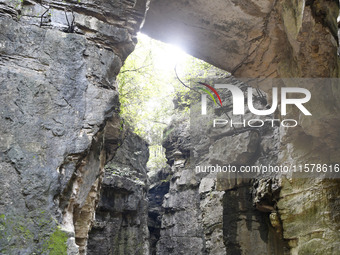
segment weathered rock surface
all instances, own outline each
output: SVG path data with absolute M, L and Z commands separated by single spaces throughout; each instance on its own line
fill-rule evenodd
M 193 171 L 185 167 L 190 157 L 190 138 L 188 116 L 177 117 L 164 132 L 166 135 L 163 145 L 166 150 L 166 156 L 171 167 L 170 176 L 166 181 L 169 186 L 168 192 L 164 197 L 162 203 L 162 212 L 160 216 L 161 220 L 160 233 L 159 239 L 156 246 L 156 250 L 154 254 L 201 254 L 204 250 L 203 228 L 201 221 L 200 198 L 198 190 L 199 186 L 199 182 Z
M 165 131 L 167 137 L 163 144 L 167 150 L 166 155 L 174 173 L 170 182 L 170 189 L 163 202 L 164 214 L 162 218 L 161 236 L 157 245 L 157 254 L 181 254 L 192 250 L 196 254 L 338 254 L 339 250 L 338 223 L 339 185 L 338 180 L 306 178 L 293 178 L 279 174 L 249 175 L 218 174 L 205 171 L 203 166 L 218 164 L 221 166 L 230 164 L 235 166 L 246 165 L 256 166 L 263 165 L 279 165 L 286 148 L 280 139 L 280 134 L 285 134 L 279 125 L 265 125 L 260 128 L 245 128 L 236 123 L 234 128 L 226 124 L 220 130 L 212 129 L 212 120 L 199 114 L 195 115 L 192 107 L 191 126 L 190 130 L 183 118 L 173 122 Z M 208 115 L 213 119 L 226 117 L 225 108 L 231 117 L 231 105 L 230 94 L 220 93 L 225 109 L 211 110 Z M 208 80 L 208 84 L 238 84 L 243 90 L 248 86 L 232 78 L 220 78 Z M 265 107 L 261 97 L 254 97 L 257 110 Z M 199 164 L 204 173 L 195 174 L 195 169 Z M 255 117 L 246 110 L 245 120 Z M 190 159 L 187 151 L 193 149 Z M 198 236 L 199 231 L 204 235 Z M 178 238 L 185 235 L 185 239 Z
M 275 199 L 278 199 L 279 187 L 269 176 L 258 181 L 240 176 L 229 177 L 207 171 L 203 171 L 199 173 L 195 171 L 196 166 L 212 165 L 217 163 L 221 165 L 275 164 L 277 160 L 278 147 L 279 141 L 275 134 L 278 130 L 278 126 L 270 127 L 266 126 L 253 130 L 236 126 L 236 133 L 233 128 L 224 126 L 222 130 L 215 130 L 211 128 L 211 123 L 206 118 L 204 123 L 194 119 L 191 114 L 191 128 L 189 128 L 188 116 L 176 118 L 173 122 L 165 131 L 167 136 L 163 143 L 173 174 L 170 180 L 170 189 L 163 202 L 164 213 L 162 217 L 161 231 L 156 254 L 285 254 L 288 250 L 286 245 L 282 238 L 282 232 L 277 232 L 270 222 L 268 217 L 270 213 L 276 213 L 275 204 Z M 231 77 L 216 77 L 207 81 L 211 84 L 218 82 L 219 83 L 237 84 L 243 90 L 247 88 L 247 84 L 242 83 Z M 220 93 L 225 108 L 230 116 L 231 106 L 230 94 Z M 225 113 L 217 109 L 215 113 L 211 112 L 213 118 L 219 118 L 226 117 Z M 256 98 L 255 102 L 260 110 L 261 107 L 261 98 Z M 249 110 L 245 118 L 251 117 Z M 192 157 L 190 157 L 190 147 L 192 151 Z
M 165 168 L 157 171 L 153 173 L 151 172 L 149 173 L 150 179 L 150 185 L 148 193 L 148 225 L 150 237 L 149 244 L 150 242 L 150 255 L 156 255 L 156 247 L 160 237 L 161 225 L 162 217 L 164 213 L 164 209 L 162 206 L 164 199 L 165 195 L 169 192 L 170 181 L 171 175 L 169 168 Z
M 339 1 L 318 1 L 266 0 L 256 1 L 252 0 L 246 1 L 226 0 L 210 1 L 198 0 L 190 1 L 180 0 L 176 1 L 152 0 L 142 31 L 154 38 L 167 42 L 176 43 L 183 46 L 189 53 L 229 72 L 238 77 L 335 77 L 338 73 L 338 61 L 336 57 L 337 47 L 337 22 Z
M 337 22 L 339 1 L 293 1 L 289 0 L 275 1 L 175 1 L 153 0 L 142 31 L 153 37 L 164 41 L 179 43 L 192 54 L 226 70 L 238 77 L 321 77 L 326 78 L 339 77 L 338 40 Z M 290 179 L 284 179 L 279 183 L 280 189 L 279 203 L 277 205 L 279 213 L 269 215 L 273 225 L 280 225 L 277 216 L 281 216 L 283 227 L 283 236 L 288 242 L 291 254 L 322 254 L 321 246 L 324 254 L 337 254 L 339 249 L 338 240 L 338 228 L 339 222 L 334 211 L 338 204 L 339 183 L 335 180 L 301 179 Z M 290 163 L 294 164 L 315 163 L 335 164 L 339 160 L 339 85 L 336 81 L 322 86 L 318 85 L 309 87 L 313 96 L 309 106 L 312 107 L 313 118 L 306 118 L 296 112 L 290 112 L 289 117 L 301 120 L 301 127 L 289 131 L 280 129 L 280 151 L 278 163 Z M 232 186 L 228 180 L 219 181 L 219 189 L 228 189 Z M 261 84 L 261 88 L 268 92 L 271 85 Z M 267 208 L 267 203 L 258 205 L 261 210 Z M 226 157 L 233 157 L 226 151 Z
M 31 1 L 0 1 L 0 111 L 1 115 L 0 136 L 0 199 L 1 229 L 0 254 L 46 254 L 50 251 L 66 253 L 62 240 L 68 237 L 69 254 L 85 253 L 88 232 L 91 226 L 100 186 L 103 168 L 106 161 L 115 150 L 114 146 L 106 152 L 105 139 L 114 143 L 120 123 L 118 118 L 114 117 L 119 107 L 118 96 L 115 85 L 115 77 L 127 55 L 132 51 L 136 42 L 135 36 L 146 11 L 146 1 L 105 2 L 87 1 L 70 2 L 50 1 L 42 3 Z M 61 233 L 56 225 L 60 225 L 67 235 Z M 63 239 L 59 241 L 54 238 L 60 234 Z M 106 122 L 111 122 L 110 127 L 104 128 Z
M 113 159 L 107 163 L 103 180 L 99 204 L 97 209 L 93 229 L 89 232 L 88 254 L 149 254 L 148 211 L 147 191 L 148 189 L 146 164 L 149 156 L 148 145 L 141 138 L 127 130 L 122 144 L 117 151 Z

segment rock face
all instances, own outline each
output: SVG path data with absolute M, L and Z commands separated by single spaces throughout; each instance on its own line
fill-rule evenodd
M 166 149 L 166 154 L 172 169 L 169 193 L 164 196 L 162 222 L 159 240 L 157 244 L 156 254 L 287 254 L 289 248 L 282 237 L 280 230 L 281 224 L 276 225 L 271 223 L 268 216 L 274 217 L 277 213 L 275 207 L 275 199 L 278 199 L 280 188 L 274 179 L 266 178 L 258 180 L 252 180 L 241 176 L 232 178 L 207 171 L 195 171 L 196 166 L 216 163 L 219 159 L 219 164 L 248 165 L 273 164 L 277 162 L 278 147 L 279 143 L 275 134 L 278 130 L 278 126 L 272 127 L 266 126 L 253 130 L 236 126 L 236 133 L 233 128 L 224 126 L 224 130 L 218 132 L 205 124 L 197 125 L 191 120 L 191 128 L 189 128 L 188 116 L 176 117 L 165 131 L 167 135 L 163 145 Z M 243 90 L 248 86 L 231 77 L 218 77 L 209 79 L 208 83 L 222 83 L 235 84 Z M 231 94 L 226 94 L 221 98 L 230 116 L 231 113 Z M 220 118 L 226 114 L 216 110 L 213 118 Z M 261 100 L 258 98 L 253 102 L 261 109 Z M 252 116 L 249 111 L 245 118 Z M 190 156 L 190 148 L 192 154 L 201 156 Z M 199 142 L 194 137 L 200 137 Z M 202 133 L 206 135 L 202 139 Z
M 0 110 L 1 114 L 0 137 L 0 211 L 1 217 L 0 254 L 46 254 L 52 251 L 66 253 L 66 248 L 62 241 L 68 239 L 68 250 L 69 254 L 85 253 L 88 232 L 91 226 L 105 162 L 111 159 L 116 146 L 107 146 L 105 140 L 114 144 L 116 131 L 120 124 L 117 114 L 119 105 L 115 82 L 115 77 L 127 55 L 133 50 L 136 42 L 135 35 L 143 19 L 146 8 L 146 1 L 105 2 L 87 1 L 70 2 L 50 1 L 42 3 L 31 1 L 1 1 L 0 6 Z
M 273 1 L 268 0 L 262 1 L 175 1 L 153 0 L 142 31 L 153 37 L 164 41 L 182 44 L 190 53 L 230 72 L 237 77 L 311 77 L 334 78 L 339 77 L 339 60 L 337 55 L 338 39 L 336 18 L 339 14 L 339 1 L 293 1 L 289 0 Z M 280 187 L 279 202 L 275 203 L 278 210 L 269 217 L 273 225 L 282 230 L 284 238 L 288 243 L 291 254 L 339 254 L 338 235 L 338 215 L 334 209 L 338 206 L 339 180 L 330 180 L 282 178 L 277 185 Z M 335 81 L 322 86 L 318 85 L 308 87 L 313 97 L 311 104 L 313 117 L 308 119 L 295 112 L 288 114 L 292 118 L 301 120 L 301 127 L 295 129 L 291 132 L 281 129 L 279 134 L 280 138 L 280 155 L 277 163 L 289 163 L 296 164 L 316 162 L 330 164 L 338 163 L 339 153 L 339 92 L 339 83 Z M 227 190 L 232 186 L 229 181 L 218 178 L 219 190 Z M 261 88 L 268 92 L 272 84 L 260 84 Z M 266 180 L 257 187 L 267 187 L 266 191 L 271 189 Z M 225 157 L 232 159 L 234 152 L 225 151 Z M 258 199 L 266 201 L 266 196 L 259 195 Z M 257 206 L 264 211 L 268 204 Z M 243 249 L 247 243 L 243 242 L 238 248 Z M 213 151 L 210 156 L 215 157 Z M 254 187 L 251 192 L 258 189 Z
M 338 9 L 339 1 L 302 1 L 282 0 L 278 1 L 270 0 L 250 1 L 222 0 L 208 2 L 203 0 L 188 1 L 184 0 L 173 1 L 159 0 L 152 0 L 142 31 L 150 36 L 163 41 L 180 44 L 191 54 L 232 73 L 238 77 L 333 77 L 338 75 L 338 61 L 336 56 L 337 48 L 337 26 L 336 19 L 339 13 Z
M 103 180 L 99 204 L 96 213 L 94 225 L 89 234 L 88 250 L 88 254 L 149 254 L 149 236 L 147 220 L 148 212 L 147 191 L 148 189 L 146 164 L 149 156 L 148 145 L 141 138 L 129 131 L 127 131 L 123 142 L 117 151 L 113 159 L 107 163 Z
M 170 180 L 171 176 L 170 169 L 166 168 L 160 170 L 153 173 L 151 173 L 150 180 L 150 187 L 148 193 L 148 200 L 149 204 L 148 209 L 148 225 L 150 236 L 149 242 L 150 244 L 150 255 L 156 255 L 157 253 L 156 247 L 160 237 L 160 233 L 162 225 L 161 226 L 162 217 L 164 214 L 164 209 L 162 206 L 165 196 L 169 191 Z
M 277 1 L 271 0 L 252 1 L 220 0 L 207 3 L 203 0 L 187 1 L 182 0 L 169 3 L 168 1 L 160 0 L 155 0 L 151 2 L 147 17 L 142 31 L 151 36 L 164 41 L 183 45 L 185 49 L 195 56 L 233 73 L 240 68 L 245 61 L 250 62 L 259 54 L 263 55 L 269 44 L 266 40 L 267 38 L 266 32 L 271 24 L 270 20 Z M 273 65 L 267 73 L 273 72 L 275 68 Z M 268 65 L 272 59 L 268 56 Z M 252 68 L 246 67 L 249 70 L 256 71 Z M 280 38 L 276 38 L 277 44 Z
M 171 125 L 168 130 L 170 130 L 163 146 L 166 148 L 166 153 L 168 160 L 171 163 L 173 176 L 170 180 L 170 186 L 169 193 L 165 195 L 163 203 L 164 213 L 162 217 L 161 224 L 160 238 L 157 244 L 156 254 L 201 254 L 204 247 L 202 236 L 203 230 L 200 220 L 200 215 L 198 186 L 199 182 L 195 178 L 192 171 L 187 169 L 183 169 L 188 156 L 190 152 L 186 146 L 190 144 L 190 139 L 188 135 L 187 128 L 188 123 L 186 118 L 182 118 L 181 120 Z

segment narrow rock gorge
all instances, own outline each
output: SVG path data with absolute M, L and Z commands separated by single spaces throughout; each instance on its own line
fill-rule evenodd
M 250 165 L 322 163 L 332 165 L 339 163 L 340 94 L 339 83 L 338 30 L 339 0 L 278 0 L 242 1 L 164 0 L 65 1 L 1 0 L 0 8 L 0 254 L 158 254 L 243 254 L 340 254 L 340 184 L 338 178 L 298 178 L 276 174 L 261 175 L 256 178 L 195 171 L 195 166 L 214 164 Z M 226 83 L 237 86 L 247 96 L 246 89 L 253 85 L 253 79 L 262 78 L 257 87 L 258 95 L 251 100 L 257 109 L 267 109 L 272 101 L 269 95 L 275 83 L 266 81 L 280 78 L 279 87 L 294 87 L 289 79 L 313 78 L 314 83 L 301 84 L 311 92 L 312 98 L 306 105 L 313 115 L 308 117 L 291 107 L 285 118 L 298 120 L 298 127 L 288 128 L 281 125 L 264 125 L 255 129 L 227 127 L 219 133 L 204 123 L 205 118 L 179 112 L 164 131 L 163 145 L 169 166 L 150 175 L 146 166 L 149 155 L 148 144 L 126 126 L 119 114 L 119 96 L 116 78 L 126 58 L 134 49 L 137 42 L 136 36 L 139 31 L 165 42 L 181 44 L 190 54 L 231 73 L 210 75 L 203 80 L 210 84 Z M 223 93 L 221 100 L 222 109 L 209 110 L 210 118 L 232 115 L 231 93 Z M 246 108 L 244 118 L 254 118 L 253 114 Z M 270 117 L 280 119 L 280 111 L 275 111 Z

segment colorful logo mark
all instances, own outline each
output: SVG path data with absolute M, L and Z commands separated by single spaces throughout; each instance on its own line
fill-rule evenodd
M 202 82 L 198 82 L 199 84 L 204 86 L 210 89 L 217 97 L 220 103 L 220 104 L 222 108 L 222 102 L 220 97 L 216 90 L 211 86 L 207 84 Z M 205 92 L 211 97 L 215 104 L 216 106 L 217 104 L 217 103 L 212 93 L 208 90 L 204 88 L 200 87 L 197 87 L 201 90 Z

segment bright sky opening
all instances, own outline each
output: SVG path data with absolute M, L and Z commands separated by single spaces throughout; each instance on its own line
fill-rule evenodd
M 163 47 L 154 47 L 152 51 L 155 65 L 160 72 L 169 73 L 169 72 L 174 74 L 174 71 L 175 65 L 178 75 L 184 74 L 186 61 L 191 57 L 191 56 L 186 53 L 183 49 L 176 45 L 161 43 Z M 138 37 L 138 38 L 145 41 L 146 39 L 150 39 L 147 35 L 140 33 L 139 32 Z

